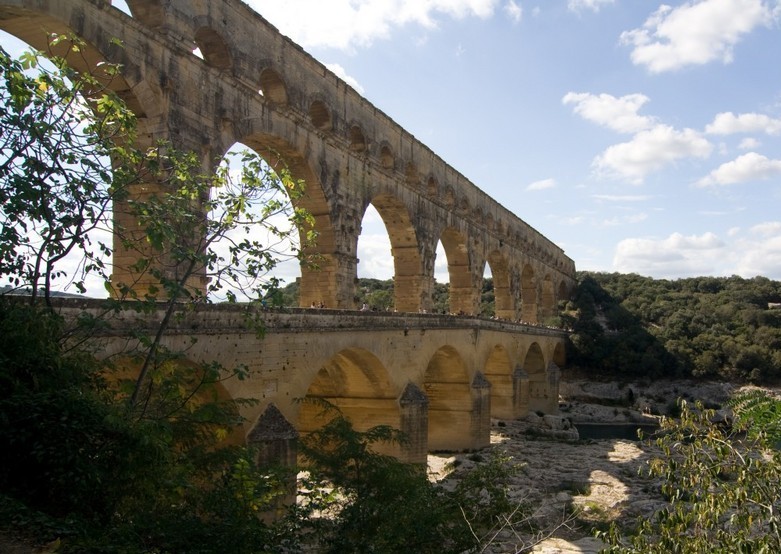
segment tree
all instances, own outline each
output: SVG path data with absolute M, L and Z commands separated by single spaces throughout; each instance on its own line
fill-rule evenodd
M 110 213 L 113 201 L 125 195 L 127 185 L 134 180 L 139 159 L 126 145 L 135 134 L 135 117 L 107 87 L 117 68 L 107 65 L 100 68 L 100 74 L 78 73 L 69 67 L 67 58 L 52 56 L 44 64 L 40 53 L 28 52 L 16 61 L 0 48 L 0 131 L 0 274 L 15 287 L 29 289 L 31 303 L 35 301 L 41 287 L 48 302 L 54 282 L 70 280 L 79 292 L 84 292 L 86 275 L 92 272 L 105 279 L 110 247 L 94 231 L 110 231 Z M 53 37 L 52 46 L 69 44 L 67 56 L 81 56 L 82 49 L 79 40 Z M 82 255 L 74 271 L 70 275 L 60 265 L 78 250 Z M 111 160 L 121 162 L 112 167 Z
M 100 76 L 73 72 L 65 58 L 51 57 L 51 65 L 42 63 L 41 53 L 27 53 L 18 61 L 0 51 L 2 150 L 0 154 L 0 277 L 29 293 L 29 302 L 5 298 L 0 309 L 0 449 L 0 510 L 4 524 L 39 532 L 39 538 L 62 538 L 66 549 L 81 551 L 264 551 L 275 533 L 256 517 L 281 489 L 269 473 L 255 468 L 253 451 L 221 440 L 242 422 L 237 409 L 242 399 L 220 400 L 214 389 L 222 379 L 243 376 L 243 368 L 223 368 L 215 364 L 186 364 L 180 353 L 163 349 L 160 341 L 171 319 L 220 290 L 228 290 L 228 299 L 235 300 L 240 292 L 257 295 L 275 286 L 266 276 L 277 262 L 276 242 L 292 238 L 308 216 L 291 205 L 304 186 L 282 170 L 273 172 L 255 154 L 245 154 L 238 176 L 225 165 L 209 173 L 194 156 L 162 143 L 147 151 L 134 145 L 134 116 L 105 83 L 118 69 L 102 65 Z M 51 293 L 57 280 L 68 278 L 82 291 L 90 274 L 109 284 L 105 262 L 112 248 L 93 233 L 111 230 L 111 211 L 120 201 L 130 207 L 148 244 L 136 267 L 158 280 L 141 299 L 127 283 L 113 290 L 118 298 L 107 302 L 106 312 L 128 309 L 151 313 L 163 307 L 163 321 L 149 337 L 138 329 L 138 349 L 126 352 L 129 367 L 137 371 L 126 388 L 108 363 L 95 359 L 86 342 L 74 344 L 72 325 L 90 320 L 84 317 L 66 321 L 52 310 Z M 152 179 L 161 185 L 158 194 L 144 198 L 130 198 L 129 186 Z M 81 54 L 79 40 L 54 37 L 54 43 L 68 46 L 68 56 Z M 68 273 L 63 264 L 72 256 L 78 257 L 78 273 Z M 192 287 L 194 275 L 210 279 L 206 290 Z M 272 242 L 263 242 L 248 230 L 263 228 Z M 293 220 L 290 228 L 276 225 L 279 217 Z M 38 309 L 39 291 L 49 309 Z
M 781 401 L 761 391 L 738 396 L 731 402 L 736 416 L 732 425 L 714 420 L 715 412 L 681 402 L 680 420 L 664 419 L 662 426 L 662 435 L 655 441 L 661 453 L 649 462 L 649 475 L 662 479 L 662 491 L 670 504 L 651 517 L 640 521 L 637 528 L 624 534 L 614 525 L 609 532 L 601 535 L 611 544 L 610 553 L 654 553 L 781 552 L 781 501 L 777 495 L 781 483 L 781 453 L 778 449 L 781 424 Z

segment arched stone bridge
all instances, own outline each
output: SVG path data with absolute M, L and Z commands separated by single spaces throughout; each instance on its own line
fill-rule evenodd
M 411 440 L 394 453 L 409 461 L 425 462 L 428 450 L 472 450 L 489 445 L 491 418 L 514 419 L 532 412 L 557 413 L 560 369 L 565 363 L 565 331 L 539 326 L 465 316 L 295 308 L 254 311 L 253 315 L 267 330 L 261 338 L 247 324 L 245 305 L 226 304 L 205 306 L 176 321 L 166 334 L 164 345 L 195 363 L 217 360 L 227 368 L 244 367 L 250 371 L 248 380 L 227 379 L 224 386 L 231 397 L 257 399 L 260 403 L 243 408 L 247 424 L 245 434 L 265 437 L 263 415 L 272 403 L 294 428 L 304 433 L 318 427 L 319 405 L 295 401 L 304 398 L 324 399 L 340 408 L 359 430 L 384 423 L 405 432 Z M 121 355 L 129 346 L 125 328 L 153 330 L 160 317 L 148 317 L 126 312 L 109 321 L 112 330 L 105 335 L 102 351 L 106 356 Z M 60 304 L 66 311 L 99 310 L 100 301 L 65 301 Z
M 466 398 L 482 388 L 482 378 L 491 383 L 494 409 L 510 415 L 522 414 L 524 404 L 509 393 L 529 375 L 529 408 L 555 411 L 556 378 L 547 371 L 552 362 L 563 365 L 562 335 L 535 327 L 466 318 L 452 325 L 451 318 L 429 319 L 416 313 L 431 310 L 437 244 L 441 243 L 447 256 L 451 312 L 477 313 L 486 263 L 493 276 L 497 317 L 507 320 L 537 323 L 556 313 L 557 301 L 568 296 L 574 285 L 575 264 L 562 250 L 481 190 L 239 0 L 127 0 L 132 16 L 118 10 L 107 0 L 0 0 L 0 28 L 43 50 L 51 33 L 75 33 L 88 45 L 72 62 L 79 70 L 98 71 L 101 60 L 121 64 L 121 76 L 106 80 L 137 115 L 143 140 L 169 139 L 176 147 L 200 153 L 205 167 L 212 167 L 235 143 L 242 143 L 273 162 L 283 160 L 295 178 L 305 180 L 308 193 L 299 205 L 314 215 L 318 241 L 311 251 L 320 257 L 318 270 L 301 267 L 300 306 L 319 301 L 336 310 L 353 310 L 358 261 L 356 251 L 364 213 L 370 204 L 378 210 L 388 231 L 394 263 L 395 314 L 384 314 L 372 331 L 361 329 L 368 319 L 356 319 L 356 327 L 338 327 L 341 316 L 303 312 L 289 315 L 302 332 L 284 331 L 284 324 L 268 335 L 261 351 L 290 348 L 289 355 L 321 360 L 298 377 L 287 377 L 296 387 L 277 377 L 252 382 L 250 392 L 277 398 L 285 415 L 287 397 L 304 389 L 329 397 L 338 389 L 348 410 L 366 395 L 392 401 L 410 383 L 429 397 L 432 421 L 452 407 L 455 413 L 478 415 L 463 408 Z M 143 288 L 150 284 L 134 272 L 135 255 L 115 239 L 113 281 Z M 114 219 L 129 229 L 134 225 L 117 205 Z M 269 374 L 300 371 L 296 363 L 268 370 Z M 142 196 L 160 185 L 146 182 L 132 193 Z M 412 323 L 403 335 L 395 326 L 405 318 Z M 428 446 L 440 446 L 435 430 Z M 272 380 L 276 379 L 277 392 L 271 395 Z M 547 404 L 533 399 L 547 395 Z M 228 356 L 229 349 L 212 352 Z

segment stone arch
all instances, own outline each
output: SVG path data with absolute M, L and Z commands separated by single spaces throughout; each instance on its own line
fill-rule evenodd
M 316 99 L 310 105 L 309 112 L 309 116 L 312 123 L 319 131 L 330 131 L 333 126 L 331 113 L 327 105 L 322 100 Z
M 449 279 L 450 311 L 457 314 L 474 314 L 478 305 L 477 291 L 473 285 L 470 258 L 466 237 L 454 228 L 447 228 L 442 233 L 440 239 L 447 259 Z
M 206 64 L 210 66 L 221 70 L 230 69 L 232 66 L 232 57 L 227 44 L 221 35 L 213 29 L 209 27 L 201 27 L 195 32 L 194 41 L 201 53 Z
M 422 306 L 423 276 L 421 255 L 415 228 L 410 217 L 407 207 L 396 198 L 388 194 L 382 194 L 373 198 L 371 203 L 377 211 L 382 219 L 389 237 L 394 264 L 394 276 L 393 280 L 395 310 L 402 312 L 418 312 Z
M 152 28 L 156 28 L 162 26 L 165 20 L 165 14 L 164 9 L 160 0 L 125 0 L 133 18 L 139 20 L 146 26 Z
M 81 35 L 67 23 L 46 12 L 25 8 L 0 6 L 0 28 L 40 51 L 63 57 L 71 67 L 79 72 L 92 75 L 103 85 L 118 95 L 138 118 L 144 118 L 150 115 L 159 116 L 159 108 L 156 104 L 157 98 L 152 98 L 143 81 L 130 82 L 127 76 L 135 74 L 136 67 L 132 59 L 127 59 L 122 47 L 112 42 L 112 37 L 96 36 L 94 41 L 89 37 Z M 68 35 L 77 33 L 84 42 L 77 55 L 67 52 L 65 43 L 55 47 L 50 46 L 51 35 Z M 120 63 L 119 75 L 107 70 L 106 63 Z M 36 24 L 29 24 L 29 20 L 34 20 Z M 143 103 L 142 99 L 150 100 Z
M 563 280 L 559 282 L 556 301 L 559 302 L 566 300 L 569 300 L 570 294 L 566 282 Z
M 247 134 L 237 140 L 258 153 L 273 168 L 285 168 L 295 180 L 304 180 L 305 192 L 302 197 L 293 202 L 294 206 L 305 210 L 314 218 L 313 229 L 301 229 L 301 243 L 305 260 L 301 265 L 301 276 L 299 294 L 299 306 L 304 307 L 322 303 L 328 307 L 345 307 L 344 301 L 340 301 L 338 281 L 339 265 L 335 232 L 330 211 L 330 203 L 326 197 L 320 180 L 305 157 L 293 146 L 283 139 L 260 131 L 249 130 Z M 306 244 L 305 236 L 308 231 L 314 231 L 317 235 L 316 244 Z
M 523 322 L 532 323 L 537 323 L 537 294 L 534 270 L 530 265 L 526 264 L 523 268 L 521 275 L 521 289 L 522 309 L 521 318 Z
M 405 179 L 406 183 L 414 188 L 418 188 L 420 178 L 416 164 L 413 162 L 407 162 L 405 169 Z
M 557 342 L 554 347 L 554 350 L 552 356 L 552 361 L 560 368 L 564 368 L 566 365 L 566 350 L 564 342 Z
M 350 150 L 357 153 L 364 153 L 367 149 L 367 141 L 364 133 L 359 124 L 353 124 L 349 130 L 349 136 Z
M 308 433 L 317 429 L 329 421 L 335 414 L 324 407 L 324 401 L 339 409 L 343 415 L 349 419 L 356 430 L 364 431 L 377 425 L 389 425 L 398 430 L 401 426 L 399 407 L 397 400 L 398 394 L 392 385 L 385 365 L 370 351 L 360 348 L 347 348 L 335 354 L 319 369 L 310 383 L 300 408 L 296 428 L 302 433 Z
M 451 208 L 455 205 L 456 200 L 455 193 L 452 187 L 448 185 L 446 185 L 443 192 L 442 199 L 443 202 L 446 207 Z
M 529 379 L 529 410 L 550 413 L 551 393 L 549 390 L 546 371 L 546 365 L 542 349 L 538 343 L 533 342 L 530 346 L 525 356 L 522 366 Z
M 384 141 L 380 148 L 379 158 L 382 166 L 385 169 L 391 170 L 394 169 L 395 163 L 395 158 L 392 150 L 390 146 Z
M 540 310 L 543 317 L 551 317 L 556 315 L 556 304 L 554 290 L 554 285 L 550 274 L 546 274 L 542 281 L 541 304 Z
M 282 106 L 287 105 L 288 101 L 287 87 L 284 81 L 276 71 L 270 68 L 266 68 L 261 71 L 259 78 L 259 82 L 260 90 L 264 98 L 277 105 Z
M 437 180 L 435 176 L 430 175 L 427 181 L 426 186 L 426 193 L 429 197 L 434 198 L 438 196 L 439 190 L 439 185 Z
M 511 289 L 511 277 L 508 260 L 497 250 L 494 250 L 487 258 L 487 262 L 490 266 L 493 281 L 495 308 L 495 314 L 497 318 L 512 320 L 516 319 L 515 309 Z
M 429 399 L 428 414 L 429 418 L 428 445 L 430 450 L 464 450 L 472 447 L 472 442 L 467 431 L 471 426 L 472 399 L 469 373 L 462 357 L 452 346 L 443 346 L 436 351 L 429 361 L 424 376 L 423 390 Z
M 486 378 L 491 384 L 491 413 L 492 417 L 503 419 L 514 419 L 517 415 L 514 404 L 514 398 L 513 365 L 507 349 L 501 345 L 495 345 L 491 350 L 483 365 L 483 372 Z

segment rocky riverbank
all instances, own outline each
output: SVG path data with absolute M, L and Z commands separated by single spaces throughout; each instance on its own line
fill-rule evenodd
M 676 399 L 699 400 L 714 408 L 723 406 L 735 387 L 721 383 L 682 382 L 632 383 L 602 383 L 585 380 L 571 380 L 561 384 L 560 414 L 556 417 L 532 415 L 522 421 L 493 421 L 490 449 L 477 453 L 429 457 L 430 468 L 442 476 L 445 467 L 455 465 L 458 469 L 448 478 L 457 479 L 461 470 L 469 469 L 489 458 L 492 451 L 497 451 L 510 463 L 521 465 L 510 485 L 512 499 L 519 506 L 520 524 L 499 528 L 486 540 L 491 544 L 484 552 L 497 553 L 533 552 L 549 554 L 598 553 L 605 545 L 591 535 L 593 528 L 606 529 L 613 520 L 630 524 L 639 517 L 648 517 L 664 504 L 658 485 L 642 472 L 647 461 L 655 454 L 653 446 L 643 442 L 623 439 L 580 440 L 576 427 L 579 422 L 604 423 L 651 423 L 675 408 Z

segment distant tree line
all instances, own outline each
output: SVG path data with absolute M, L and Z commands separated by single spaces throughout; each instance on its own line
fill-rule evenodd
M 633 274 L 579 272 L 578 285 L 572 300 L 562 304 L 562 323 L 573 330 L 568 358 L 570 364 L 608 376 L 687 377 L 770 383 L 778 381 L 781 376 L 781 311 L 776 305 L 781 303 L 781 282 L 762 277 L 747 279 L 739 277 L 699 277 L 674 280 L 654 279 Z

